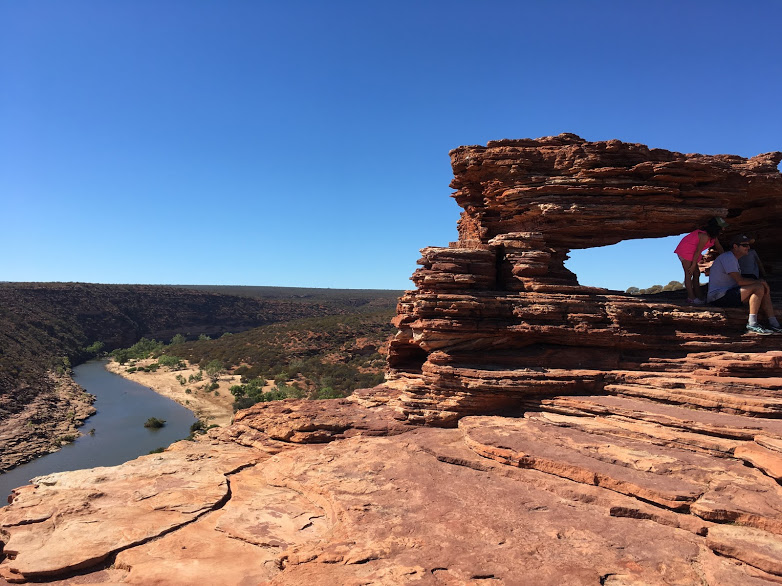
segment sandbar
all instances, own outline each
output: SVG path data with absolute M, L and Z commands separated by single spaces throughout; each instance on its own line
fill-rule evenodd
M 136 371 L 128 372 L 129 364 L 120 365 L 115 359 L 106 364 L 107 370 L 149 388 L 155 392 L 175 401 L 191 411 L 200 420 L 209 425 L 227 426 L 232 422 L 234 397 L 229 390 L 231 386 L 240 384 L 240 376 L 224 374 L 215 379 L 219 386 L 215 391 L 206 392 L 204 388 L 212 382 L 204 372 L 202 381 L 194 381 L 182 383 L 177 379 L 178 375 L 186 381 L 199 372 L 198 366 L 190 366 L 177 370 L 161 367 L 153 372 Z M 155 358 L 135 361 L 134 367 L 145 367 L 156 362 Z

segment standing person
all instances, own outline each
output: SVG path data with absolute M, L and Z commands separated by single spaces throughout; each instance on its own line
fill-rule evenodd
M 739 264 L 740 259 L 748 254 L 752 240 L 747 235 L 738 235 L 731 240 L 731 250 L 722 254 L 715 260 L 710 269 L 707 301 L 712 305 L 723 307 L 740 307 L 747 302 L 749 306 L 749 315 L 747 328 L 748 333 L 764 334 L 782 333 L 782 329 L 775 315 L 768 284 L 763 280 L 752 279 L 742 276 Z M 758 324 L 758 313 L 761 308 L 768 318 L 769 328 L 764 328 Z
M 722 230 L 728 224 L 721 218 L 714 217 L 710 219 L 704 228 L 696 230 L 684 236 L 674 251 L 680 259 L 685 275 L 684 284 L 687 291 L 688 303 L 698 305 L 704 304 L 700 284 L 700 271 L 698 265 L 704 250 L 714 247 L 721 255 L 724 251 L 717 238 Z
M 754 248 L 750 248 L 748 254 L 738 259 L 742 276 L 752 279 L 756 279 L 765 278 L 766 272 L 764 267 L 757 253 Z M 754 239 L 748 243 L 753 244 L 754 243 Z

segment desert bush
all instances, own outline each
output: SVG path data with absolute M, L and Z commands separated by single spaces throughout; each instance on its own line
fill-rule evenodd
M 164 348 L 164 344 L 153 339 L 143 338 L 129 348 L 125 349 L 117 349 L 111 352 L 111 356 L 121 364 L 123 364 L 129 360 L 134 359 L 143 359 L 148 358 L 154 354 L 158 354 Z
M 56 438 L 55 443 L 58 446 L 68 443 L 70 443 L 76 440 L 79 434 L 65 434 Z
M 88 346 L 84 349 L 87 354 L 93 356 L 97 356 L 103 349 L 105 345 L 102 341 L 97 341 L 92 344 Z
M 205 365 L 204 370 L 209 377 L 213 380 L 217 379 L 224 370 L 224 364 L 219 360 L 211 360 Z
M 163 355 L 158 358 L 158 363 L 160 366 L 167 367 L 172 370 L 181 370 L 185 366 L 181 358 L 173 355 Z
M 185 336 L 179 333 L 172 337 L 172 338 L 170 342 L 171 345 L 181 344 L 186 342 L 187 341 Z

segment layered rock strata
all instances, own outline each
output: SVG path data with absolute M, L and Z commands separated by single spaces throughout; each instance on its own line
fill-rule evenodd
M 744 311 L 688 307 L 674 295 L 638 297 L 580 286 L 563 265 L 569 249 L 584 245 L 590 233 L 594 242 L 686 231 L 678 222 L 683 208 L 695 223 L 714 214 L 726 214 L 736 226 L 751 217 L 765 240 L 775 242 L 769 228 L 779 215 L 774 198 L 780 194 L 779 153 L 748 159 L 677 154 L 617 142 L 591 143 L 568 135 L 534 141 L 505 141 L 453 151 L 456 195 L 464 203 L 459 242 L 446 249 L 425 249 L 416 290 L 403 296 L 396 321 L 401 331 L 391 343 L 389 381 L 334 402 L 293 400 L 259 404 L 238 414 L 230 427 L 211 430 L 208 436 L 117 467 L 50 475 L 14 492 L 0 515 L 0 540 L 4 545 L 0 581 L 64 584 L 370 584 L 768 585 L 782 583 L 782 337 L 743 336 Z M 582 209 L 583 226 L 571 225 L 568 209 Z M 770 267 L 780 266 L 773 250 L 763 250 Z M 629 214 L 645 212 L 643 222 Z
M 703 363 L 705 354 L 718 353 L 723 360 L 756 365 L 763 378 L 782 376 L 778 361 L 768 351 L 782 349 L 781 341 L 743 335 L 746 311 L 685 306 L 682 299 L 633 297 L 614 291 L 579 286 L 576 276 L 563 265 L 571 250 L 613 244 L 626 239 L 660 237 L 690 232 L 713 216 L 726 217 L 730 225 L 723 238 L 726 243 L 734 233 L 750 231 L 757 240 L 756 248 L 769 269 L 771 285 L 782 291 L 782 235 L 777 228 L 782 212 L 782 177 L 778 169 L 782 153 L 766 153 L 749 159 L 728 155 L 687 155 L 618 141 L 588 142 L 576 136 L 567 134 L 535 140 L 506 140 L 452 150 L 454 197 L 463 210 L 459 224 L 459 240 L 446 248 L 425 248 L 412 279 L 418 288 L 401 297 L 395 324 L 401 329 L 389 348 L 389 384 L 404 392 L 398 406 L 403 419 L 437 425 L 453 425 L 462 416 L 512 407 L 529 398 L 588 392 L 637 393 L 671 386 L 673 378 L 682 395 L 692 396 L 702 388 L 735 396 L 736 377 L 744 378 L 739 394 L 763 394 L 766 381 L 750 381 L 746 367 L 735 372 Z
M 234 427 L 214 430 L 203 441 L 175 443 L 167 452 L 142 457 L 121 466 L 49 475 L 13 492 L 11 505 L 0 511 L 0 529 L 6 558 L 0 565 L 0 579 L 11 583 L 181 585 L 205 581 L 216 585 L 407 584 L 644 584 L 762 585 L 782 583 L 782 490 L 777 480 L 782 469 L 781 422 L 607 396 L 586 395 L 557 398 L 521 417 L 469 416 L 450 429 L 400 425 L 383 409 L 371 409 L 350 401 L 286 401 L 247 409 Z
M 28 387 L 19 388 L 14 396 L 0 393 L 0 440 L 0 472 L 31 460 L 40 455 L 59 449 L 62 444 L 74 440 L 80 433 L 79 429 L 87 418 L 97 412 L 92 405 L 96 397 L 87 393 L 68 376 L 50 372 L 47 376 L 51 392 L 40 392 L 36 389 Z

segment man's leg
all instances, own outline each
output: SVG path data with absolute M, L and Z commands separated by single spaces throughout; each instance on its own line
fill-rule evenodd
M 760 281 L 751 285 L 740 286 L 741 302 L 749 302 L 749 323 L 754 326 L 757 322 L 757 315 L 763 302 L 764 294 L 765 289 Z
M 772 304 L 770 288 L 766 281 L 762 281 L 764 289 L 763 300 L 762 298 L 761 306 L 769 321 L 770 326 L 776 330 L 780 328 L 780 325 L 775 315 L 774 309 Z

